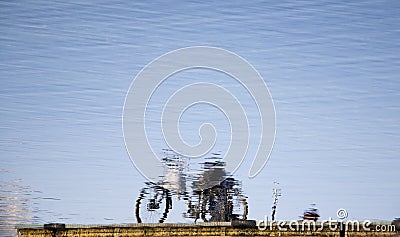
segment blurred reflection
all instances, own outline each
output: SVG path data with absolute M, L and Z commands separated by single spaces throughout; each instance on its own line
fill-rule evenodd
M 165 168 L 164 174 L 160 177 L 160 181 L 156 183 L 146 181 L 145 186 L 141 191 L 135 205 L 135 215 L 138 223 L 163 223 L 167 218 L 169 213 L 173 206 L 172 196 L 184 201 L 187 209 L 183 217 L 191 219 L 195 222 L 200 221 L 207 222 L 222 221 L 243 220 L 247 219 L 248 207 L 247 198 L 243 193 L 241 189 L 241 183 L 233 177 L 229 177 L 225 170 L 225 164 L 219 154 L 214 153 L 212 157 L 207 158 L 205 163 L 192 164 L 185 158 L 179 156 L 168 150 L 164 150 L 164 156 L 162 160 Z
M 0 236 L 15 236 L 15 228 L 14 228 L 16 224 L 28 224 L 33 222 L 34 218 L 30 213 L 33 211 L 30 208 L 30 198 L 33 191 L 28 187 L 21 185 L 21 179 L 7 180 L 2 179 L 0 183 Z M 9 172 L 5 170 L 1 170 L 2 173 Z
M 320 217 L 318 209 L 316 208 L 316 204 L 312 204 L 310 205 L 312 206 L 305 210 L 302 216 L 299 217 L 304 220 L 317 221 L 319 218 Z

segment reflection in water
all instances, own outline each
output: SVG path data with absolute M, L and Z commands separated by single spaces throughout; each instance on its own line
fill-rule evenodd
M 40 224 L 49 223 L 44 219 L 52 220 L 56 217 L 61 221 L 68 219 L 50 210 L 38 208 L 46 203 L 56 201 L 60 201 L 61 199 L 53 197 L 43 197 L 43 192 L 35 190 L 32 187 L 24 185 L 24 180 L 17 178 L 12 178 L 12 172 L 4 169 L 0 169 L 0 174 L 4 176 L 0 180 L 0 236 L 16 236 L 16 231 L 15 226 L 19 224 Z M 11 174 L 11 178 L 7 176 Z
M 305 210 L 302 216 L 300 216 L 301 219 L 306 220 L 317 221 L 319 218 L 320 217 L 318 209 L 317 209 L 315 204 L 311 204 L 311 207 Z
M 153 183 L 147 182 L 146 187 L 142 189 L 138 198 L 136 202 L 135 209 L 135 215 L 138 223 L 149 222 L 156 222 L 163 223 L 166 219 L 168 215 L 170 209 L 172 209 L 172 201 L 171 194 L 169 190 L 164 188 L 160 185 L 157 185 Z
M 0 185 L 0 236 L 15 236 L 15 225 L 24 223 L 25 224 L 29 224 L 35 222 L 35 216 L 32 216 L 32 212 L 30 204 L 31 197 L 34 192 L 28 187 L 21 185 L 21 179 L 15 179 L 13 180 L 1 180 Z M 1 172 L 8 172 L 5 170 L 1 170 Z
M 247 198 L 242 192 L 240 182 L 226 173 L 225 168 L 225 164 L 219 154 L 213 154 L 213 157 L 207 158 L 207 161 L 199 164 L 191 164 L 190 161 L 173 153 L 169 150 L 165 150 L 163 161 L 165 168 L 164 174 L 160 177 L 160 181 L 156 183 L 146 182 L 144 187 L 141 191 L 135 205 L 135 215 L 138 223 L 163 223 L 168 217 L 168 215 L 173 206 L 172 196 L 176 196 L 178 200 L 184 200 L 187 211 L 182 213 L 184 218 L 193 219 L 195 223 L 199 220 L 205 222 L 220 221 L 243 220 L 247 219 L 248 207 Z

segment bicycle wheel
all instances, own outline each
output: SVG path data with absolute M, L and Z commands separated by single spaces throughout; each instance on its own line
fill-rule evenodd
M 166 189 L 158 185 L 151 183 L 146 183 L 147 187 L 143 188 L 140 193 L 138 199 L 136 200 L 135 211 L 135 215 L 138 223 L 163 223 L 167 218 L 169 211 L 172 207 L 172 199 L 169 190 Z

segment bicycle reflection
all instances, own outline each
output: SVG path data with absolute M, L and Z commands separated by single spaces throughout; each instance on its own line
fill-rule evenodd
M 144 187 L 140 192 L 135 204 L 135 216 L 138 223 L 162 223 L 167 220 L 169 213 L 173 206 L 173 196 L 183 200 L 187 209 L 183 216 L 184 218 L 193 219 L 195 223 L 199 220 L 205 222 L 216 222 L 238 220 L 247 220 L 248 208 L 247 197 L 243 194 L 240 181 L 232 177 L 228 176 L 225 170 L 225 164 L 219 156 L 219 154 L 215 154 L 205 162 L 200 164 L 200 168 L 193 172 L 184 158 L 167 151 L 162 161 L 165 165 L 165 171 L 164 175 L 160 177 L 160 181 L 156 183 L 150 182 L 146 182 Z

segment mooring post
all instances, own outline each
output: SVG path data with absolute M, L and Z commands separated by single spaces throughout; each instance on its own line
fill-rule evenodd
M 47 224 L 44 224 L 43 228 L 47 230 L 51 230 L 52 232 L 52 237 L 56 237 L 57 233 L 57 231 L 62 230 L 60 231 L 65 230 L 65 224 L 59 223 L 51 223 Z
M 345 235 L 346 227 L 342 221 L 340 223 L 340 237 L 345 237 Z

